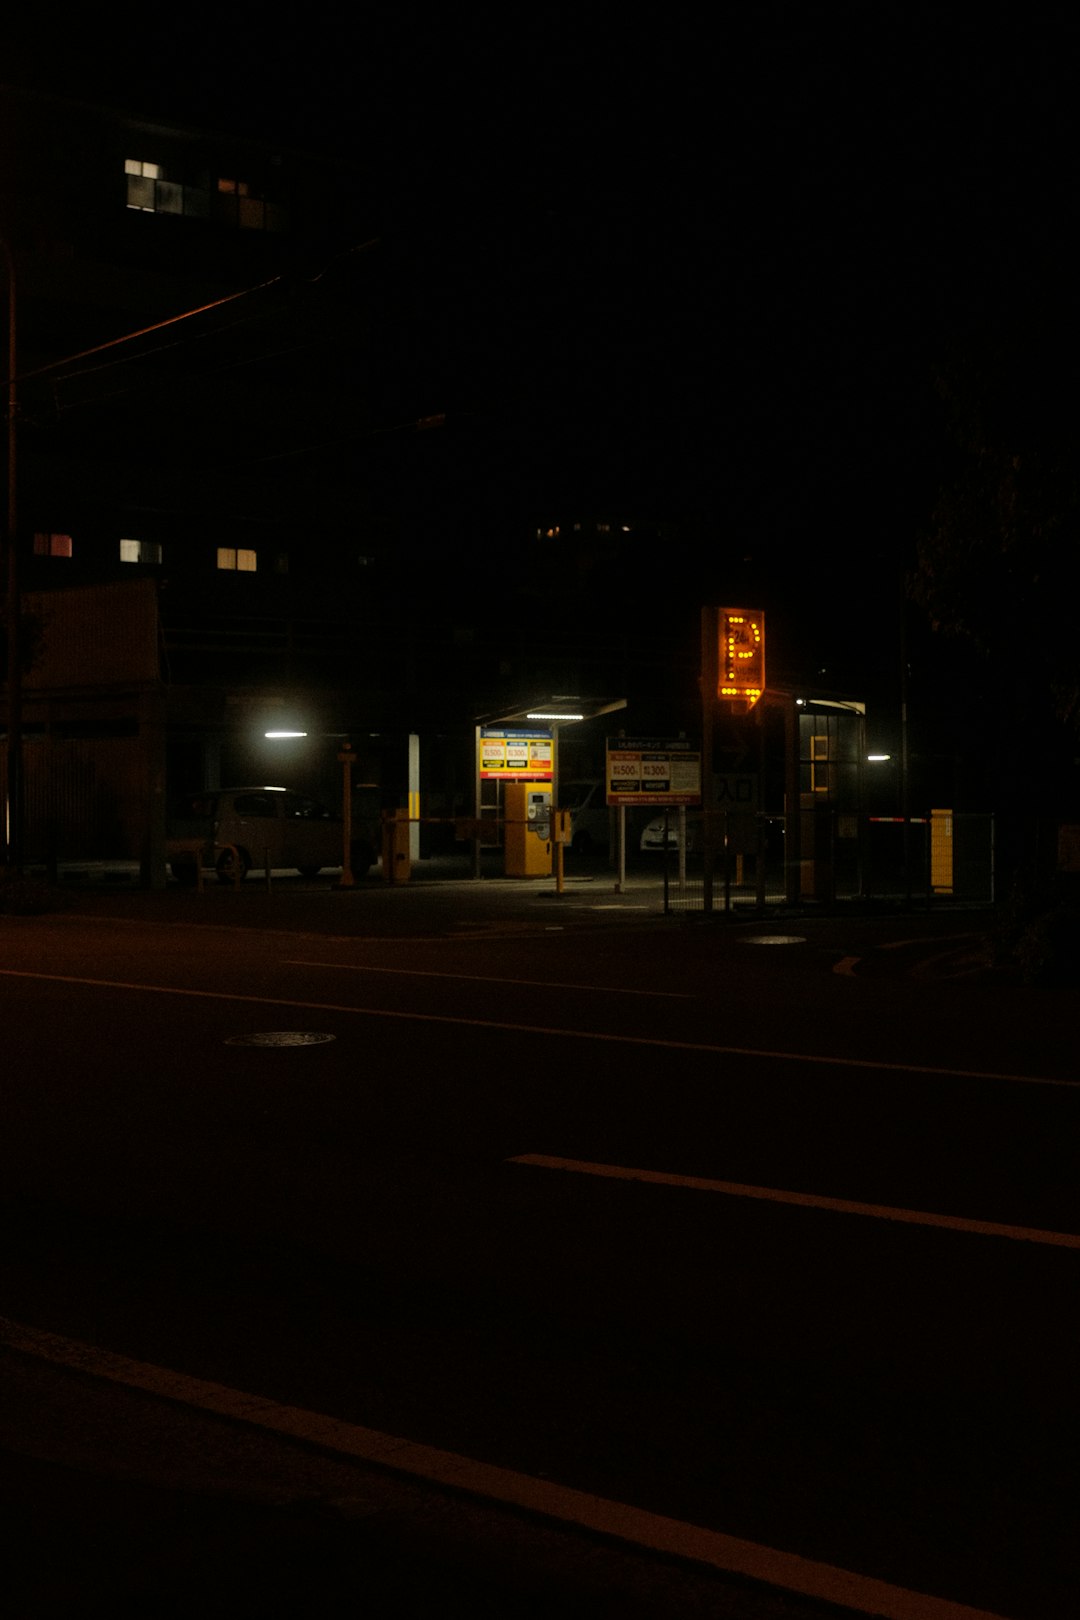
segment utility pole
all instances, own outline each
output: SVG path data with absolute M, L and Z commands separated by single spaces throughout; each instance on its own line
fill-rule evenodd
M 20 640 L 21 608 L 17 535 L 17 449 L 16 430 L 17 408 L 16 276 L 13 251 L 6 238 L 0 238 L 8 282 L 8 300 L 6 480 L 7 486 L 6 513 L 5 625 L 7 646 L 6 669 L 6 758 L 3 840 L 6 866 L 18 870 L 22 859 L 22 681 Z

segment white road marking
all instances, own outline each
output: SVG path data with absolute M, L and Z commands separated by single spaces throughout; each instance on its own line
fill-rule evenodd
M 0 1317 L 0 1342 L 13 1350 L 88 1375 L 294 1439 L 348 1457 L 660 1553 L 887 1620 L 1002 1620 L 986 1611 L 900 1587 L 878 1579 L 471 1458 L 262 1397 Z
M 371 966 L 363 964 L 324 962 L 301 959 L 286 959 L 286 965 L 297 965 L 311 968 L 412 977 L 458 980 L 470 982 L 512 985 L 538 989 L 552 989 L 594 992 L 604 994 L 640 996 L 673 999 L 694 999 L 690 993 L 647 990 L 587 984 L 576 982 L 542 981 L 517 978 L 427 970 Z
M 562 1039 L 579 1040 L 716 1056 L 738 1057 L 909 1074 L 1026 1084 L 1080 1090 L 1080 1081 L 1003 1072 L 971 1070 L 862 1058 L 745 1047 L 691 1041 L 440 1014 L 377 1008 L 266 996 L 7 969 L 0 969 L 0 977 L 226 1002 L 241 1005 L 271 1006 L 406 1022 L 418 1022 Z
M 1063 1233 L 848 1200 L 685 1175 L 597 1163 L 541 1154 L 521 1154 L 508 1159 L 507 1163 L 574 1172 L 598 1177 L 633 1181 L 713 1192 L 735 1197 L 768 1201 L 867 1217 L 1080 1250 L 1080 1234 Z

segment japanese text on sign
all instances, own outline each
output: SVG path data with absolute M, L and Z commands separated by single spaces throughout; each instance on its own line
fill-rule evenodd
M 633 739 L 620 738 L 607 740 L 606 798 L 608 805 L 633 804 L 642 805 L 665 804 L 674 806 L 699 804 L 701 795 L 701 754 L 682 740 L 671 742 L 660 739 Z
M 552 777 L 553 752 L 552 737 L 550 731 L 502 728 L 483 728 L 480 734 L 478 768 L 482 779 L 525 779 L 549 781 Z

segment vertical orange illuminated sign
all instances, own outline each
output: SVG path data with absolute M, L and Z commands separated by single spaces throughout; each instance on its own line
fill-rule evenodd
M 719 698 L 741 700 L 752 707 L 765 691 L 765 628 L 764 613 L 760 610 L 741 608 L 720 608 L 719 613 L 718 682 L 717 691 Z

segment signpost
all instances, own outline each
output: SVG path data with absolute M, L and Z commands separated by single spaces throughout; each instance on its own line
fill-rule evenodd
M 607 742 L 606 799 L 609 806 L 642 805 L 697 806 L 701 799 L 701 754 L 684 740 L 609 738 Z
M 607 804 L 618 808 L 618 869 L 620 890 L 625 880 L 625 810 L 627 805 L 677 807 L 684 814 L 686 807 L 701 804 L 701 753 L 684 739 L 628 738 L 607 738 L 605 782 Z M 680 842 L 684 858 L 685 836 Z
M 714 770 L 717 722 L 721 713 L 744 717 L 765 694 L 765 614 L 759 609 L 705 605 L 701 613 L 702 762 L 706 794 L 704 806 L 706 830 L 718 807 L 718 793 Z M 706 914 L 713 910 L 714 853 L 707 830 L 703 864 L 703 906 Z
M 744 608 L 719 608 L 718 613 L 718 671 L 717 696 L 722 700 L 733 701 L 750 709 L 762 696 L 765 689 L 765 632 L 764 613 L 760 610 Z
M 336 757 L 343 767 L 342 831 L 343 841 L 342 871 L 340 881 L 335 887 L 343 889 L 351 888 L 356 884 L 352 866 L 352 787 L 351 782 L 352 768 L 356 761 L 357 757 L 350 740 L 344 740 L 342 747 Z M 267 876 L 269 881 L 269 866 Z
M 503 727 L 481 727 L 479 734 L 479 775 L 481 779 L 551 781 L 553 772 L 553 743 L 551 730 Z

